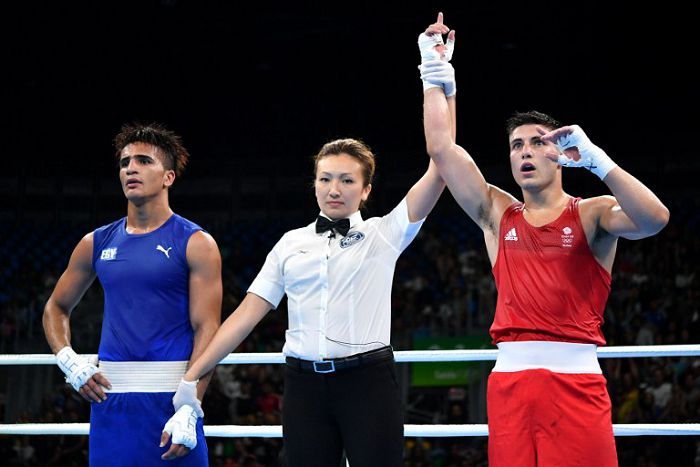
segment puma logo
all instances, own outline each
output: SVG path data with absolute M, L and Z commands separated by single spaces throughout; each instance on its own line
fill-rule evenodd
M 166 256 L 168 259 L 169 257 L 169 251 L 173 248 L 171 247 L 170 247 L 166 249 L 162 246 L 161 245 L 157 245 L 156 250 L 163 252 Z

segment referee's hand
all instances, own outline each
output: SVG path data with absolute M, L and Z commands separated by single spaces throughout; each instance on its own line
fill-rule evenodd
M 171 417 L 165 425 L 161 437 L 160 447 L 164 447 L 173 437 L 171 447 L 160 457 L 164 460 L 172 460 L 189 454 L 190 450 L 195 448 L 197 444 L 196 423 L 197 425 L 197 415 L 192 407 L 188 405 L 184 405 Z

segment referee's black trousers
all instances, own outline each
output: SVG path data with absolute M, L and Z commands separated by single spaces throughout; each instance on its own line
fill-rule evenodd
M 401 467 L 403 463 L 403 416 L 394 358 L 382 361 L 370 362 L 358 367 L 322 374 L 286 366 L 282 417 L 284 449 L 288 467 L 339 467 L 344 449 L 351 467 Z

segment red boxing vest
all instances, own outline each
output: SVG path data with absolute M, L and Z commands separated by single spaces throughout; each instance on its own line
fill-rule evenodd
M 541 227 L 534 227 L 524 219 L 524 203 L 516 203 L 508 207 L 501 220 L 498 256 L 493 269 L 498 295 L 495 316 L 490 332 L 494 344 L 511 341 L 555 341 L 606 345 L 601 329 L 605 305 L 610 292 L 611 276 L 595 259 L 587 241 L 579 216 L 579 198 L 572 198 L 559 218 Z

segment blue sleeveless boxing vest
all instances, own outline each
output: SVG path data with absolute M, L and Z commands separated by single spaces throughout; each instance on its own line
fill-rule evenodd
M 93 265 L 104 291 L 104 312 L 99 353 L 100 360 L 111 361 L 166 361 L 189 360 L 193 347 L 193 333 L 189 317 L 189 270 L 186 258 L 186 246 L 191 235 L 202 228 L 174 213 L 166 222 L 155 231 L 142 234 L 130 234 L 126 232 L 126 217 L 95 230 L 93 244 Z

